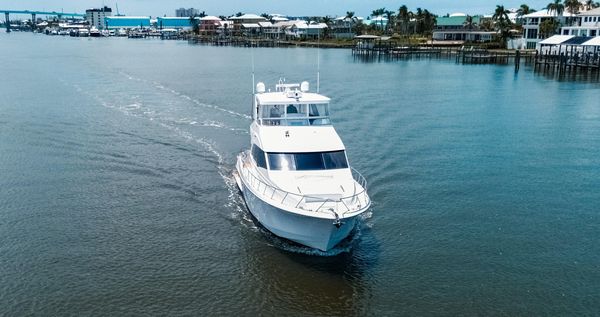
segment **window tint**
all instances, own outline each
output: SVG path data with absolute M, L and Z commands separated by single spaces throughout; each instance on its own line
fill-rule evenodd
M 331 169 L 348 168 L 348 165 L 344 151 L 337 151 L 333 152 L 329 152 L 323 153 L 323 158 L 324 164 L 326 169 Z
M 279 118 L 283 116 L 283 112 L 284 106 L 282 105 L 263 105 L 265 106 L 261 106 L 262 110 L 261 118 Z
M 294 156 L 293 154 L 279 153 L 269 153 L 268 156 L 270 169 L 275 170 L 296 170 Z
M 266 170 L 267 166 L 266 163 L 265 154 L 260 148 L 255 145 L 253 145 L 252 148 L 252 155 L 258 167 L 265 168 Z
M 294 154 L 296 162 L 296 166 L 297 170 L 319 170 L 324 168 L 323 158 L 321 153 L 298 153 Z
M 345 155 L 345 151 L 334 151 L 330 152 L 295 153 L 268 153 L 269 167 L 272 170 L 315 170 L 348 168 L 348 164 Z
M 314 117 L 324 117 L 329 116 L 328 108 L 328 104 L 310 104 L 309 107 L 309 116 Z

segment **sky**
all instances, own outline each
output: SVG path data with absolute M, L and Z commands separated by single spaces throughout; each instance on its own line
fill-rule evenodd
M 308 0 L 294 1 L 272 0 L 253 1 L 241 0 L 118 0 L 0 0 L 0 10 L 12 10 L 60 11 L 67 12 L 84 13 L 86 8 L 99 7 L 106 5 L 112 8 L 115 15 L 117 3 L 121 14 L 151 16 L 173 16 L 177 8 L 183 7 L 187 8 L 191 7 L 199 9 L 209 15 L 223 15 L 228 16 L 238 12 L 259 14 L 264 13 L 277 13 L 292 16 L 320 16 L 329 15 L 334 17 L 345 15 L 347 11 L 354 11 L 356 16 L 368 17 L 373 10 L 380 8 L 396 11 L 403 4 L 413 11 L 418 7 L 439 15 L 458 12 L 469 14 L 492 14 L 497 4 L 501 4 L 507 8 L 517 8 L 524 3 L 538 10 L 543 9 L 551 0 L 403 0 L 398 1 L 378 0 Z

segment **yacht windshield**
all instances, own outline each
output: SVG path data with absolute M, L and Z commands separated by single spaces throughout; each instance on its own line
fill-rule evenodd
M 301 170 L 314 170 L 337 169 L 348 168 L 348 164 L 346 158 L 345 151 L 340 151 L 322 152 L 300 153 L 268 153 L 269 170 L 282 170 L 286 171 Z
M 263 125 L 304 126 L 315 125 L 330 125 L 331 123 L 329 117 L 328 104 L 282 104 L 280 105 L 262 105 L 259 110 L 260 122 Z

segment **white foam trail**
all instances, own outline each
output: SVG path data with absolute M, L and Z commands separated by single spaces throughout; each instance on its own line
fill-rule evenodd
M 251 119 L 250 115 L 240 113 L 227 109 L 214 105 L 203 103 L 197 100 L 168 87 L 165 86 L 161 83 L 154 81 L 150 81 L 140 78 L 135 77 L 127 73 L 121 71 L 120 74 L 130 79 L 155 85 L 154 87 L 171 93 L 182 98 L 183 98 L 200 106 L 213 109 L 227 113 L 236 116 L 246 119 Z

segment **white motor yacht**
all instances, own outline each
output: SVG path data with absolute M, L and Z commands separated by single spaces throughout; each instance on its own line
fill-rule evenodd
M 329 115 L 329 98 L 309 91 L 308 81 L 301 84 L 284 84 L 281 79 L 274 92 L 267 92 L 263 83 L 258 83 L 252 111 L 253 120 L 250 127 L 251 148 L 238 156 L 234 176 L 252 215 L 268 230 L 280 237 L 294 241 L 300 244 L 325 251 L 331 249 L 349 235 L 355 226 L 358 216 L 368 210 L 371 204 L 365 179 L 349 165 L 344 145 L 331 123 Z

